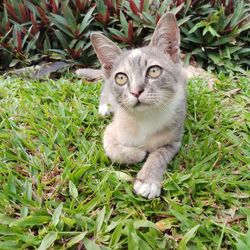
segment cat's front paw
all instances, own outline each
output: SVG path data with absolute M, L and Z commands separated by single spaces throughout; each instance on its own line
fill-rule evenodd
M 99 106 L 98 113 L 102 116 L 107 116 L 111 114 L 111 107 L 107 104 L 103 104 Z
M 149 199 L 152 199 L 160 196 L 161 190 L 161 185 L 160 183 L 148 180 L 144 180 L 136 179 L 134 183 L 133 189 L 135 193 Z

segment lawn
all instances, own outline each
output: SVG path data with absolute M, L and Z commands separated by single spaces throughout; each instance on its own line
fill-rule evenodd
M 134 195 L 132 191 L 132 182 L 141 165 L 124 166 L 112 163 L 105 155 L 102 145 L 102 133 L 110 118 L 103 118 L 98 115 L 98 102 L 101 84 L 90 84 L 68 77 L 57 80 L 35 81 L 9 77 L 0 77 L 0 249 L 85 249 L 89 250 L 108 249 L 154 249 L 231 249 L 250 250 L 250 83 L 246 77 L 226 77 L 221 75 L 211 91 L 202 79 L 194 79 L 188 83 L 188 108 L 183 145 L 179 153 L 168 167 L 164 180 L 161 197 L 150 201 Z

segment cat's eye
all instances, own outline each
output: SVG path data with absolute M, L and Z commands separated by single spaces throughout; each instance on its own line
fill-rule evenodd
M 128 80 L 128 78 L 126 74 L 124 73 L 117 73 L 115 76 L 115 80 L 116 84 L 120 85 L 121 86 L 126 84 Z
M 151 78 L 157 78 L 161 75 L 162 71 L 162 68 L 159 66 L 151 66 L 147 71 L 147 76 Z

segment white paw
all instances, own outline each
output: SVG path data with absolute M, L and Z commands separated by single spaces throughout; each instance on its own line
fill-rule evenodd
M 106 116 L 111 114 L 111 110 L 109 105 L 107 104 L 103 104 L 99 106 L 98 113 L 102 116 Z
M 159 183 L 153 182 L 144 182 L 140 180 L 136 179 L 138 180 L 135 180 L 133 188 L 135 193 L 138 195 L 140 195 L 149 199 L 152 199 L 160 196 L 161 191 L 161 187 Z

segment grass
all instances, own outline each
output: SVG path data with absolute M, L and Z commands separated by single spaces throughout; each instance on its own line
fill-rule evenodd
M 101 140 L 104 128 L 110 119 L 99 117 L 97 112 L 100 84 L 92 85 L 79 80 L 63 78 L 57 81 L 49 80 L 42 82 L 0 77 L 0 238 L 0 249 L 85 249 L 89 250 L 108 249 L 180 249 L 232 249 L 245 250 L 250 249 L 250 109 L 250 90 L 249 79 L 242 77 L 228 78 L 221 75 L 212 92 L 201 79 L 193 79 L 188 86 L 188 112 L 182 149 L 169 166 L 163 184 L 162 196 L 154 200 L 147 200 L 133 194 L 131 181 L 141 166 L 136 164 L 130 167 L 120 166 L 109 161 L 103 150 Z

